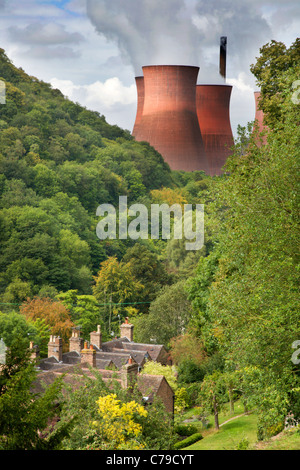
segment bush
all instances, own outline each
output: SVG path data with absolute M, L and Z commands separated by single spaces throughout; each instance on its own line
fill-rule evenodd
M 196 433 L 192 435 L 181 441 L 174 444 L 174 450 L 178 450 L 187 447 L 200 440 L 204 438 L 203 437 L 200 433 Z
M 249 441 L 247 437 L 245 437 L 241 439 L 237 445 L 235 449 L 238 450 L 247 450 L 249 446 Z
M 198 430 L 197 426 L 189 424 L 190 425 L 177 425 L 175 429 L 175 431 L 178 435 L 183 436 L 190 436 L 198 432 Z

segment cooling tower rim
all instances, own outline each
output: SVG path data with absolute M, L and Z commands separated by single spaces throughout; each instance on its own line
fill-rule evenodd
M 165 68 L 169 67 L 178 68 L 192 68 L 200 70 L 200 66 L 193 65 L 189 65 L 171 64 L 159 64 L 155 65 L 148 65 L 142 66 L 142 69 L 149 68 Z
M 208 86 L 212 87 L 210 86 L 217 87 L 231 87 L 232 89 L 233 85 L 227 84 L 204 84 L 200 83 L 195 86 Z

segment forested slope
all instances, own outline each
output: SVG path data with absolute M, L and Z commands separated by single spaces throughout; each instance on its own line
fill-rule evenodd
M 91 293 L 92 275 L 96 274 L 101 262 L 109 256 L 121 257 L 126 253 L 127 242 L 112 240 L 102 244 L 96 236 L 96 208 L 103 203 L 111 203 L 117 207 L 119 195 L 127 195 L 130 202 L 148 198 L 151 190 L 174 185 L 170 170 L 159 154 L 147 144 L 135 142 L 129 132 L 108 124 L 103 116 L 68 100 L 58 90 L 15 67 L 1 49 L 0 58 L 0 78 L 6 84 L 6 103 L 0 106 L 0 222 L 1 226 L 0 297 L 3 303 L 18 303 L 29 297 L 36 295 L 76 289 L 82 294 Z

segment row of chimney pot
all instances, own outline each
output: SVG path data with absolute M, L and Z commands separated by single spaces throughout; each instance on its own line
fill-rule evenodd
M 96 350 L 101 350 L 102 346 L 102 334 L 100 325 L 97 325 L 97 331 L 90 332 L 90 342 L 89 344 L 80 337 L 80 331 L 74 327 L 72 330 L 72 334 L 69 341 L 69 352 L 75 351 L 81 355 L 81 362 L 85 362 L 94 367 L 96 367 Z M 48 345 L 48 357 L 54 357 L 57 361 L 61 362 L 63 358 L 63 344 L 62 339 L 58 336 L 51 335 Z M 125 322 L 120 327 L 120 338 L 127 338 L 131 343 L 133 340 L 133 325 L 128 322 L 128 317 L 126 317 Z M 32 359 L 36 359 L 39 354 L 37 347 L 31 341 L 30 345 L 31 355 Z M 128 364 L 131 365 L 135 365 L 130 357 Z

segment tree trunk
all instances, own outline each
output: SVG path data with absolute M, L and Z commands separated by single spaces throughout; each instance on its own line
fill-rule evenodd
M 215 394 L 213 397 L 214 419 L 215 423 L 215 429 L 218 430 L 219 430 L 219 426 L 218 413 L 218 405 Z
M 228 390 L 230 405 L 230 414 L 233 415 L 234 413 L 234 404 L 233 395 L 233 391 L 231 387 L 229 387 Z

